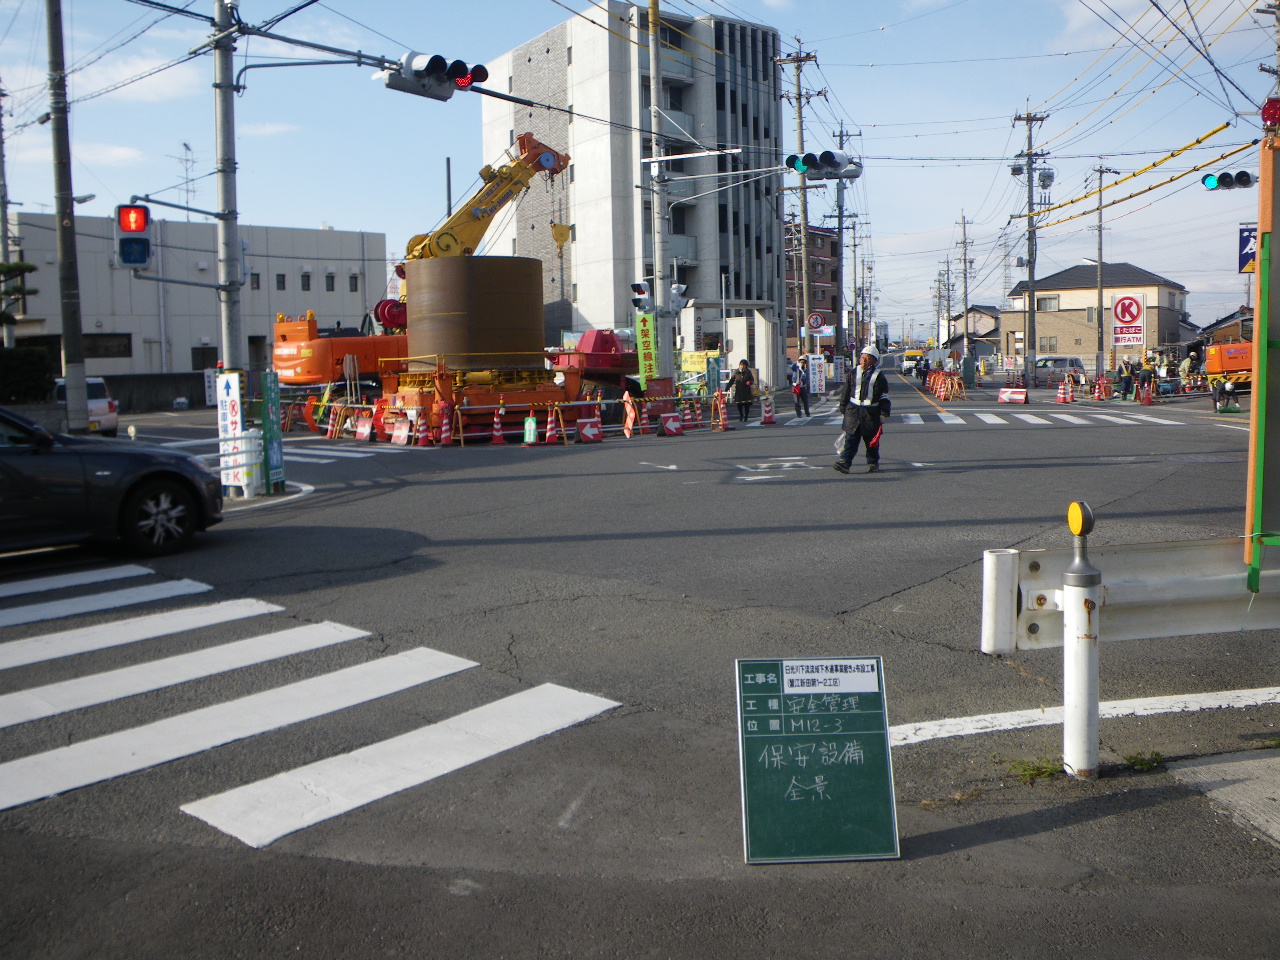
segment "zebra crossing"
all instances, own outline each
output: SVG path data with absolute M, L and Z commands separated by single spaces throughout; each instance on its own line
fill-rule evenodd
M 245 784 L 228 784 L 226 791 L 180 804 L 181 811 L 257 848 L 287 835 L 562 730 L 620 706 L 605 698 L 546 683 L 377 743 Z M 175 715 L 147 718 L 139 725 L 0 762 L 0 810 L 7 810 L 325 716 L 474 669 L 479 663 L 438 650 L 418 647 Z M 239 631 L 253 631 L 287 608 L 255 599 L 243 598 L 146 614 L 0 642 L 0 672 L 113 648 L 137 658 L 130 665 L 0 694 L 0 729 L 38 723 L 72 711 L 92 710 L 127 698 L 234 671 L 249 670 L 369 637 L 368 631 L 330 621 L 288 626 L 166 657 L 148 655 L 148 642 L 217 626 L 243 624 Z M 213 588 L 193 581 L 166 581 L 144 566 L 128 565 L 0 583 L 0 597 L 13 603 L 0 607 L 0 625 L 25 625 L 193 595 Z M 33 594 L 84 588 L 98 591 L 40 604 L 24 602 Z M 142 586 L 117 587 L 118 580 L 149 578 Z
M 1098 426 L 1106 424 L 1125 426 L 1139 426 L 1145 424 L 1168 426 L 1179 426 L 1186 425 L 1179 421 L 1150 415 L 1126 413 L 1122 416 L 1090 412 L 1064 413 L 1046 412 L 1042 415 L 1022 412 L 995 413 L 968 411 L 961 413 L 943 411 L 924 414 L 916 413 L 904 413 L 894 418 L 903 426 L 913 426 L 938 423 L 950 426 L 1015 426 L 1020 423 L 1036 426 L 1058 426 L 1064 424 L 1075 426 Z M 825 421 L 827 425 L 838 425 L 843 421 L 838 416 Z M 965 417 L 973 417 L 973 423 Z

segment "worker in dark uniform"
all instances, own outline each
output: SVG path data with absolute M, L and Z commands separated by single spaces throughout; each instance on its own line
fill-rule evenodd
M 882 420 L 890 415 L 890 401 L 887 395 L 887 381 L 882 371 L 878 371 L 879 353 L 875 346 L 869 344 L 862 350 L 858 367 L 846 374 L 839 407 L 843 420 L 844 445 L 832 468 L 847 475 L 860 442 L 865 445 L 868 473 L 879 471 L 879 446 L 882 430 Z

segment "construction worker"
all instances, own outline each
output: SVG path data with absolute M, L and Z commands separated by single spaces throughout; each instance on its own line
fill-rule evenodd
M 1151 391 L 1156 375 L 1155 361 L 1152 355 L 1148 354 L 1144 358 L 1142 366 L 1138 373 L 1138 391 L 1140 395 Z
M 1119 367 L 1121 394 L 1121 398 L 1127 400 L 1133 389 L 1134 377 L 1134 364 L 1131 356 L 1125 355 Z
M 846 374 L 839 406 L 843 419 L 844 442 L 833 469 L 847 475 L 860 440 L 865 446 L 868 474 L 879 471 L 879 447 L 882 431 L 882 420 L 889 416 L 891 405 L 887 393 L 887 381 L 883 372 L 877 369 L 880 357 L 879 352 L 874 345 L 868 344 L 861 352 L 858 367 Z
M 1181 362 L 1178 369 L 1180 379 L 1183 392 L 1190 392 L 1192 379 L 1192 375 L 1196 367 L 1197 355 L 1195 352 L 1190 352 Z

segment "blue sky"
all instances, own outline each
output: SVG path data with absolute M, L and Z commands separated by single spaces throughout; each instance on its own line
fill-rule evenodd
M 1055 172 L 1054 203 L 1080 196 L 1097 161 L 1130 174 L 1226 122 L 1232 125 L 1199 147 L 1105 194 L 1108 202 L 1159 182 L 1258 137 L 1257 108 L 1272 86 L 1257 64 L 1276 62 L 1273 23 L 1238 0 L 1055 0 L 906 0 L 867 4 L 836 0 L 663 0 L 663 10 L 677 16 L 710 12 L 768 24 L 819 57 L 804 75 L 806 89 L 826 91 L 807 114 L 806 146 L 830 146 L 842 120 L 866 166 L 852 196 L 863 234 L 858 255 L 874 259 L 877 317 L 897 330 L 933 319 L 931 286 L 948 255 L 954 258 L 959 299 L 960 219 L 970 219 L 971 303 L 1000 303 L 1003 291 L 1002 247 L 1025 253 L 1024 235 L 1008 218 L 1025 207 L 1025 190 L 1009 175 L 1009 159 L 1023 147 L 1026 130 L 1011 119 L 1029 108 L 1049 117 L 1035 132 Z M 452 157 L 455 200 L 466 192 L 480 166 L 497 158 L 480 156 L 480 97 L 459 93 L 447 104 L 385 90 L 368 69 L 348 65 L 251 70 L 237 104 L 240 218 L 246 223 L 385 232 L 391 252 L 444 217 L 444 158 Z M 192 206 L 214 207 L 212 59 L 200 57 L 106 93 L 114 85 L 181 57 L 209 33 L 202 23 L 119 0 L 63 0 L 76 194 L 97 194 L 79 213 L 105 216 L 133 194 L 152 193 L 182 203 L 187 158 L 194 177 Z M 1257 191 L 1208 193 L 1196 174 L 1106 210 L 1105 259 L 1128 261 L 1186 285 L 1192 320 L 1204 324 L 1244 303 L 1246 284 L 1235 263 L 1238 224 L 1256 218 Z M 496 0 L 467 3 L 323 0 L 276 27 L 285 35 L 397 59 L 407 48 L 482 63 L 576 14 L 603 22 L 601 12 L 586 0 Z M 52 182 L 48 127 L 32 123 L 47 107 L 44 3 L 39 0 L 0 0 L 0 82 L 8 93 L 4 120 L 10 197 L 32 211 L 51 210 Z M 1043 276 L 1096 255 L 1095 214 L 1043 230 L 1037 273 Z M 238 46 L 237 65 L 313 57 L 305 51 L 254 38 Z M 287 0 L 242 0 L 242 19 L 255 25 L 293 5 Z M 811 218 L 834 209 L 834 190 L 810 196 Z M 1257 170 L 1256 147 L 1220 166 Z M 193 0 L 191 11 L 211 16 L 213 0 Z M 1093 199 L 1046 219 L 1093 209 Z M 1192 48 L 1207 49 L 1220 75 Z

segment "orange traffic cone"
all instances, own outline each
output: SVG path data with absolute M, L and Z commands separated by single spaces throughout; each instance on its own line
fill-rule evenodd
M 1063 404 L 1068 403 L 1067 394 L 1067 385 L 1065 380 L 1059 386 L 1055 403 Z
M 503 404 L 504 398 L 500 397 L 500 406 L 495 409 L 491 437 L 491 444 L 497 445 L 506 444 L 507 442 L 503 433 L 502 424 L 502 416 L 505 412 Z
M 416 438 L 418 446 L 429 446 L 431 443 L 431 433 L 428 416 L 426 410 L 420 410 L 418 415 L 417 424 Z
M 440 406 L 440 425 L 439 444 L 442 446 L 453 444 L 452 416 L 452 405 L 448 403 L 442 403 Z
M 762 425 L 776 425 L 773 400 L 771 395 L 767 391 L 762 397 Z
M 550 444 L 558 441 L 556 415 L 556 411 L 554 407 L 549 407 L 547 413 L 547 418 L 544 442 L 546 444 Z

